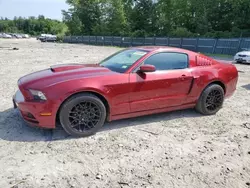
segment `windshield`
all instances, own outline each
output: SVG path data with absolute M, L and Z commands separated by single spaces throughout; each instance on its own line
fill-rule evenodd
M 134 49 L 130 49 L 128 50 L 124 50 L 117 53 L 103 60 L 99 65 L 107 68 L 113 71 L 121 73 L 125 73 L 135 62 L 148 53 L 147 51 L 140 50 Z

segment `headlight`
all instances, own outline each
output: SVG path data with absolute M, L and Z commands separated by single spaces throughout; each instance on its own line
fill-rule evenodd
M 36 90 L 31 89 L 29 90 L 32 95 L 34 100 L 39 101 L 46 101 L 47 99 L 43 92 Z

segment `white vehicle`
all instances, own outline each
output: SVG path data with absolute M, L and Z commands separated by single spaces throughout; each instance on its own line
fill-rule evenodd
M 29 38 L 29 35 L 25 34 L 20 34 L 21 38 Z
M 238 52 L 234 57 L 234 61 L 237 63 L 250 63 L 250 48 L 244 51 L 240 52 Z
M 24 34 L 23 37 L 24 38 L 30 38 L 28 34 Z
M 1 37 L 6 38 L 12 38 L 12 36 L 8 34 L 3 33 L 3 36 Z

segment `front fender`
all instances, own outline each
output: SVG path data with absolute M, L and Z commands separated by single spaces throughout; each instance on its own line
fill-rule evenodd
M 98 85 L 92 82 L 92 85 L 95 87 L 88 86 L 88 82 L 84 82 L 80 81 L 81 82 L 67 81 L 69 82 L 64 82 L 48 87 L 44 90 L 44 92 L 49 102 L 54 104 L 55 107 L 53 113 L 57 113 L 60 108 L 61 105 L 69 98 L 74 95 L 78 93 L 84 92 L 88 92 L 95 93 L 98 95 L 101 95 L 107 102 L 109 106 L 110 104 L 110 99 L 108 95 L 109 92 L 108 88 L 106 88 L 103 86 Z

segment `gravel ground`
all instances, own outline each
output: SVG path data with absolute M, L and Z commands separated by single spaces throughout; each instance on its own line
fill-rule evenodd
M 17 82 L 18 78 L 31 72 L 47 68 L 51 65 L 59 63 L 94 63 L 119 50 L 118 48 L 67 44 L 41 43 L 33 39 L 27 40 L 6 40 L 0 39 L 0 128 L 0 187 L 6 188 L 11 187 L 57 187 L 63 188 L 74 187 L 78 188 L 113 187 L 155 187 L 184 187 L 201 188 L 206 187 L 241 188 L 250 188 L 250 65 L 236 65 L 239 71 L 239 81 L 236 93 L 226 101 L 222 110 L 214 116 L 201 116 L 193 110 L 186 110 L 118 121 L 106 124 L 103 129 L 94 136 L 78 139 L 67 136 L 61 128 L 51 131 L 28 127 L 18 115 L 18 111 L 13 109 L 11 98 L 17 88 Z M 14 46 L 20 50 L 13 50 Z

